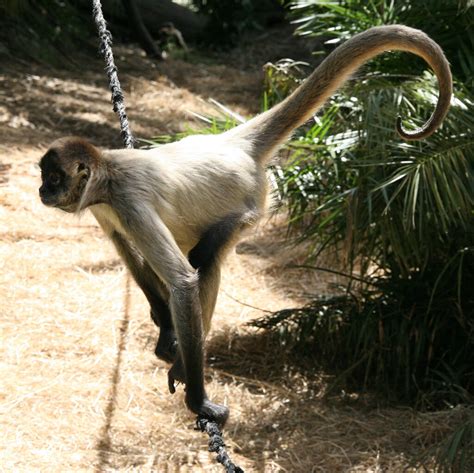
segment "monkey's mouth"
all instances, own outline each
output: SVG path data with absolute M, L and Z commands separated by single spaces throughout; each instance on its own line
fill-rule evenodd
M 76 209 L 76 205 L 74 204 L 62 204 L 58 202 L 56 198 L 48 196 L 42 195 L 40 195 L 41 202 L 46 206 L 52 208 L 56 208 L 63 211 L 70 213 L 74 213 Z
M 56 208 L 58 208 L 63 211 L 69 213 L 75 213 L 76 209 L 76 205 L 72 204 L 64 206 L 58 206 L 57 204 Z
M 46 206 L 51 207 L 56 207 L 57 205 L 57 201 L 53 198 L 44 195 L 40 195 L 41 202 Z

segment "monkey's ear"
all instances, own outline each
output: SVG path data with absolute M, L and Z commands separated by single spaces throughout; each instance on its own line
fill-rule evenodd
M 77 170 L 77 174 L 82 174 L 88 176 L 90 172 L 89 168 L 90 167 L 85 164 L 86 163 L 80 162 L 77 165 L 76 172 Z

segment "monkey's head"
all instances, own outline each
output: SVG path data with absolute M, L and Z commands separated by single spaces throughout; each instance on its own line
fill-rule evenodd
M 88 181 L 94 168 L 98 165 L 100 154 L 99 150 L 85 140 L 73 137 L 59 139 L 55 141 L 41 159 L 39 165 L 41 169 L 42 184 L 38 191 L 43 204 L 60 209 L 67 212 L 75 212 L 79 210 L 81 200 Z

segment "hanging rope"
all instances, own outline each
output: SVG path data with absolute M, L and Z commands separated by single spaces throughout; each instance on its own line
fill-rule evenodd
M 131 133 L 128 120 L 126 113 L 124 101 L 124 97 L 118 77 L 117 68 L 115 65 L 112 49 L 112 36 L 110 32 L 107 28 L 105 20 L 102 11 L 102 6 L 100 0 L 93 0 L 93 16 L 98 32 L 100 43 L 100 51 L 104 57 L 106 65 L 106 71 L 109 81 L 109 85 L 112 95 L 111 100 L 113 104 L 113 110 L 119 116 L 121 131 L 121 135 L 125 148 L 133 148 L 134 144 L 134 139 Z
M 112 48 L 112 36 L 106 25 L 102 10 L 101 0 L 92 0 L 93 6 L 93 16 L 98 32 L 100 43 L 100 52 L 103 54 L 106 65 L 106 70 L 109 81 L 109 87 L 112 94 L 111 98 L 114 112 L 119 116 L 121 131 L 121 135 L 125 148 L 134 148 L 134 139 L 130 129 L 124 102 L 124 97 L 118 77 L 117 68 L 115 65 Z M 208 433 L 209 439 L 209 451 L 217 453 L 216 461 L 223 465 L 227 473 L 244 473 L 244 470 L 234 464 L 231 460 L 226 450 L 222 434 L 217 424 L 204 417 L 198 416 L 196 423 L 200 431 Z

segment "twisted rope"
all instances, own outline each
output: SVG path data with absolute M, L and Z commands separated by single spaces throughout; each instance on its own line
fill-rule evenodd
M 100 51 L 104 57 L 106 65 L 106 71 L 109 81 L 109 87 L 111 91 L 111 98 L 114 112 L 119 116 L 121 131 L 121 135 L 125 148 L 134 148 L 134 139 L 130 129 L 124 102 L 124 97 L 118 77 L 118 71 L 115 65 L 112 47 L 112 36 L 106 25 L 102 10 L 102 6 L 100 0 L 92 0 L 93 4 L 93 16 L 98 32 L 100 43 Z M 234 464 L 231 460 L 226 450 L 222 434 L 217 424 L 199 415 L 196 421 L 198 429 L 208 434 L 209 438 L 209 451 L 217 453 L 216 459 L 218 463 L 222 464 L 227 473 L 244 473 L 244 470 Z
M 111 91 L 111 100 L 113 104 L 113 110 L 119 116 L 121 131 L 121 135 L 125 148 L 134 148 L 134 139 L 130 130 L 124 102 L 124 97 L 118 77 L 118 71 L 115 65 L 112 49 L 112 36 L 106 25 L 106 22 L 103 15 L 101 1 L 99 0 L 92 0 L 93 4 L 93 16 L 98 32 L 100 43 L 100 51 L 104 57 L 106 65 L 105 69 L 109 80 L 109 87 Z
M 203 432 L 207 433 L 209 437 L 209 452 L 216 452 L 216 461 L 221 464 L 222 464 L 225 469 L 226 473 L 244 473 L 244 470 L 232 462 L 226 450 L 222 434 L 217 424 L 203 417 L 198 417 L 196 421 L 197 428 Z

